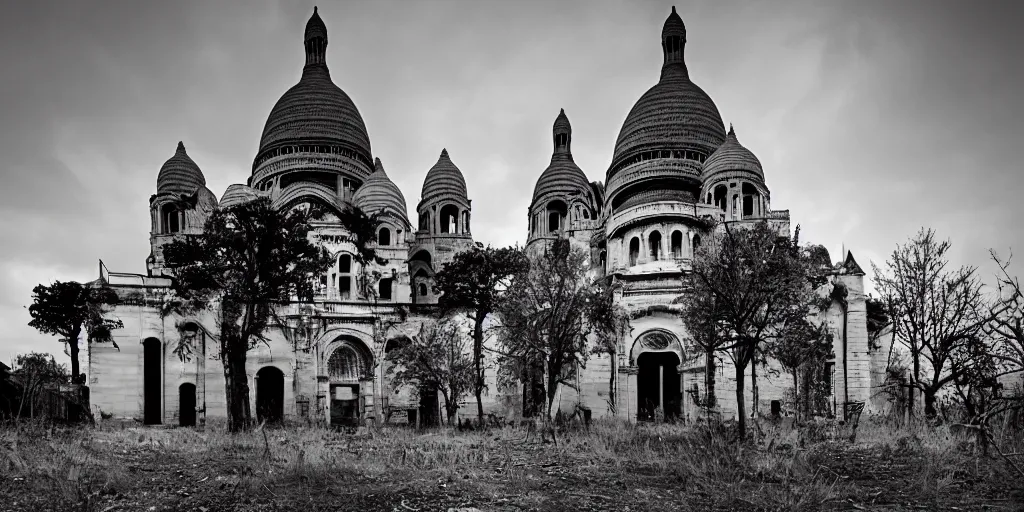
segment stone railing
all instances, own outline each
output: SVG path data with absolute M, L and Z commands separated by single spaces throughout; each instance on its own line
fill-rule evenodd
M 668 159 L 643 160 L 642 161 L 618 170 L 609 182 L 606 192 L 606 198 L 613 197 L 616 192 L 625 185 L 633 182 L 650 178 L 674 177 L 699 180 L 701 167 L 698 162 L 690 160 Z

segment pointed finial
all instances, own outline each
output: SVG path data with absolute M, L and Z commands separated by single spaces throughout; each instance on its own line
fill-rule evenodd
M 729 129 L 728 136 L 730 136 L 735 137 L 736 135 L 732 123 L 730 123 L 730 127 Z
M 675 6 L 672 6 L 671 11 L 674 15 L 676 13 L 676 9 Z
M 182 141 L 179 141 L 177 147 L 176 151 L 178 152 L 185 153 L 185 148 Z
M 318 13 L 317 12 L 317 6 L 314 6 L 314 14 Z M 673 9 L 674 11 L 674 8 Z
M 448 157 L 448 153 L 446 149 L 447 148 L 443 148 L 441 153 L 441 157 Z
M 376 157 L 374 161 L 374 167 L 379 169 L 380 168 L 382 167 L 382 163 L 379 157 Z
M 560 114 L 564 115 L 565 114 L 564 112 L 564 108 L 563 108 L 561 109 L 560 110 Z

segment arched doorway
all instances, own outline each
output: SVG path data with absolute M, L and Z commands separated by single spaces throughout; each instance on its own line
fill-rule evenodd
M 279 423 L 283 418 L 284 392 L 284 374 L 279 368 L 268 366 L 259 370 L 256 375 L 256 413 L 258 422 Z
M 183 427 L 191 427 L 196 425 L 196 386 L 191 383 L 184 383 L 179 386 L 179 425 Z
M 327 360 L 327 369 L 330 385 L 330 420 L 332 425 L 341 426 L 357 426 L 361 417 L 364 406 L 360 401 L 361 381 L 374 378 L 371 373 L 373 367 L 371 354 L 364 344 L 358 339 L 346 336 L 339 339 Z
M 148 338 L 143 343 L 143 422 L 148 425 L 160 424 L 162 420 L 161 400 L 162 396 L 161 390 L 162 382 L 162 349 L 161 342 L 155 338 Z
M 660 410 L 665 421 L 681 417 L 683 399 L 679 372 L 681 345 L 675 335 L 666 330 L 650 330 L 638 337 L 631 352 L 632 357 L 637 367 L 637 420 L 642 421 L 651 421 L 657 418 L 656 411 Z

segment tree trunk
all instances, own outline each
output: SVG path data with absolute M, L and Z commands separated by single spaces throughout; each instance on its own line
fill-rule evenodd
M 78 343 L 81 333 L 80 329 L 73 332 L 71 336 L 69 336 L 68 343 L 69 353 L 71 361 L 71 383 L 75 384 L 79 383 L 80 368 L 79 357 L 79 348 Z
M 918 377 L 920 373 L 920 356 L 918 351 L 911 350 L 912 354 L 913 371 L 910 377 L 910 386 L 908 386 L 908 418 L 912 419 L 914 416 L 914 407 L 917 388 Z
M 752 369 L 752 377 L 751 381 L 752 393 L 752 418 L 757 419 L 758 411 L 759 393 L 756 370 L 757 363 L 755 359 L 750 365 Z
M 737 406 L 738 434 L 740 441 L 746 440 L 746 422 L 744 396 L 745 362 L 736 364 L 736 392 Z
M 794 398 L 794 421 L 799 423 L 800 419 L 800 391 L 798 385 L 798 368 L 794 368 L 792 372 L 793 381 L 794 387 L 793 386 Z
M 613 349 L 610 353 L 611 361 L 611 369 L 609 383 L 609 401 L 612 415 L 614 416 L 617 413 L 615 388 L 617 372 L 617 353 Z
M 452 424 L 458 409 L 458 405 L 451 400 L 448 393 L 442 389 L 441 390 L 442 395 L 445 401 L 445 409 L 447 417 L 447 423 L 450 427 Z
M 705 383 L 705 396 L 706 406 L 709 411 L 714 409 L 716 407 L 715 384 L 715 358 L 714 351 L 706 351 L 706 358 Z
M 474 391 L 477 403 L 478 421 L 480 426 L 484 426 L 484 415 L 482 403 L 482 392 L 485 384 L 483 364 L 482 365 L 483 355 L 482 351 L 483 339 L 483 321 L 486 315 L 478 311 L 475 318 L 473 338 L 474 340 L 474 360 L 475 372 Z
M 226 395 L 228 422 L 228 431 L 233 433 L 241 431 L 248 427 L 250 417 L 249 392 L 245 367 L 246 355 L 245 351 L 232 350 L 227 353 L 224 362 L 226 385 Z
M 929 419 L 935 418 L 937 414 L 937 411 L 935 407 L 936 401 L 936 391 L 930 388 L 924 390 L 925 410 L 925 417 Z

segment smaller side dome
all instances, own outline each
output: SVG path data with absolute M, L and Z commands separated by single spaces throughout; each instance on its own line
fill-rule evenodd
M 261 197 L 265 197 L 268 195 L 248 186 L 240 184 L 232 184 L 226 190 L 219 203 L 219 209 L 229 208 L 255 200 Z
M 706 183 L 728 175 L 743 174 L 748 175 L 753 174 L 755 179 L 764 182 L 764 174 L 761 164 L 756 156 L 749 150 L 739 143 L 734 129 L 730 124 L 730 129 L 724 142 L 705 162 L 702 174 L 702 180 Z
M 199 167 L 187 154 L 183 143 L 179 141 L 175 154 L 162 165 L 157 178 L 157 194 L 191 195 L 206 184 L 205 178 Z
M 423 205 L 433 200 L 448 197 L 468 203 L 468 196 L 466 184 L 463 174 L 451 160 L 446 149 L 443 149 L 438 160 L 426 175 L 422 189 L 420 205 Z
M 386 173 L 380 159 L 375 158 L 375 170 L 367 179 L 357 191 L 353 198 L 354 204 L 368 214 L 390 208 L 400 214 L 408 223 L 406 202 L 402 192 Z
M 554 148 L 550 163 L 536 183 L 532 202 L 538 201 L 542 196 L 550 194 L 559 194 L 568 196 L 589 190 L 590 184 L 585 174 L 574 162 L 571 152 L 571 124 L 562 108 L 553 125 L 553 134 Z

